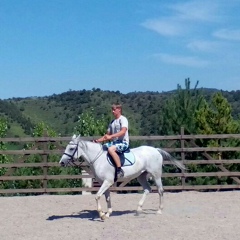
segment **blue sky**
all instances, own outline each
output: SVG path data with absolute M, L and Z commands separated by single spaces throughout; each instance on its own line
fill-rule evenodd
M 192 88 L 198 80 L 200 87 L 214 88 L 226 90 L 240 90 L 240 0 L 198 0 L 194 1 L 176 0 L 66 0 L 0 0 L 0 99 L 16 97 L 47 96 L 73 90 L 77 90 L 97 88 L 125 93 L 137 91 L 167 91 L 176 89 L 178 83 L 184 87 L 184 80 L 189 77 L 192 83 Z

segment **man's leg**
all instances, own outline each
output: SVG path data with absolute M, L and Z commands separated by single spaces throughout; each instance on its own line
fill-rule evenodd
M 112 156 L 117 168 L 121 168 L 120 158 L 119 157 L 117 153 L 116 152 L 116 146 L 112 145 L 114 146 L 109 147 L 108 150 L 109 154 Z
M 116 165 L 117 169 L 117 177 L 119 178 L 124 176 L 124 172 L 121 167 L 121 164 L 120 159 L 117 153 L 116 152 L 117 149 L 116 146 L 112 145 L 114 146 L 109 147 L 108 150 L 109 153 L 112 157 Z

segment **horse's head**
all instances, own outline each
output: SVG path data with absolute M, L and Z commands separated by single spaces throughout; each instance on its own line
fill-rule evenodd
M 64 153 L 59 162 L 60 165 L 62 166 L 66 166 L 70 164 L 75 162 L 75 160 L 79 159 L 81 157 L 82 153 L 81 148 L 79 148 L 80 140 L 80 136 L 73 135 L 72 139 L 67 146 Z

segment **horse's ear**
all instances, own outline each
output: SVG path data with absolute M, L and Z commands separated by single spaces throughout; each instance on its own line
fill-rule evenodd
M 75 138 L 79 141 L 80 141 L 80 139 L 81 135 L 79 135 Z
M 76 137 L 75 133 L 72 137 L 72 139 L 73 141 Z

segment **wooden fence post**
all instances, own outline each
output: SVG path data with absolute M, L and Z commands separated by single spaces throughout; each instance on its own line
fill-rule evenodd
M 42 154 L 43 162 L 44 164 L 45 162 L 45 166 L 43 168 L 43 174 L 44 176 L 43 185 L 44 192 L 46 195 L 47 191 L 47 183 L 48 171 L 48 167 L 46 167 L 48 160 L 48 154 L 44 154 L 43 156 Z M 45 141 L 41 143 L 43 143 L 43 150 L 46 150 L 44 151 L 48 150 L 48 142 Z M 44 133 L 44 137 L 47 137 L 48 135 L 46 131 Z
M 184 147 L 184 142 L 185 140 L 183 139 L 184 131 L 184 127 L 181 127 L 181 141 L 180 139 L 181 144 L 181 148 L 183 149 Z M 181 152 L 181 159 L 183 164 L 185 164 L 185 152 L 183 152 L 183 150 Z M 185 181 L 185 177 L 183 177 L 181 178 L 182 182 L 182 186 L 184 187 L 186 182 Z M 186 171 L 182 170 L 182 174 L 183 173 Z

